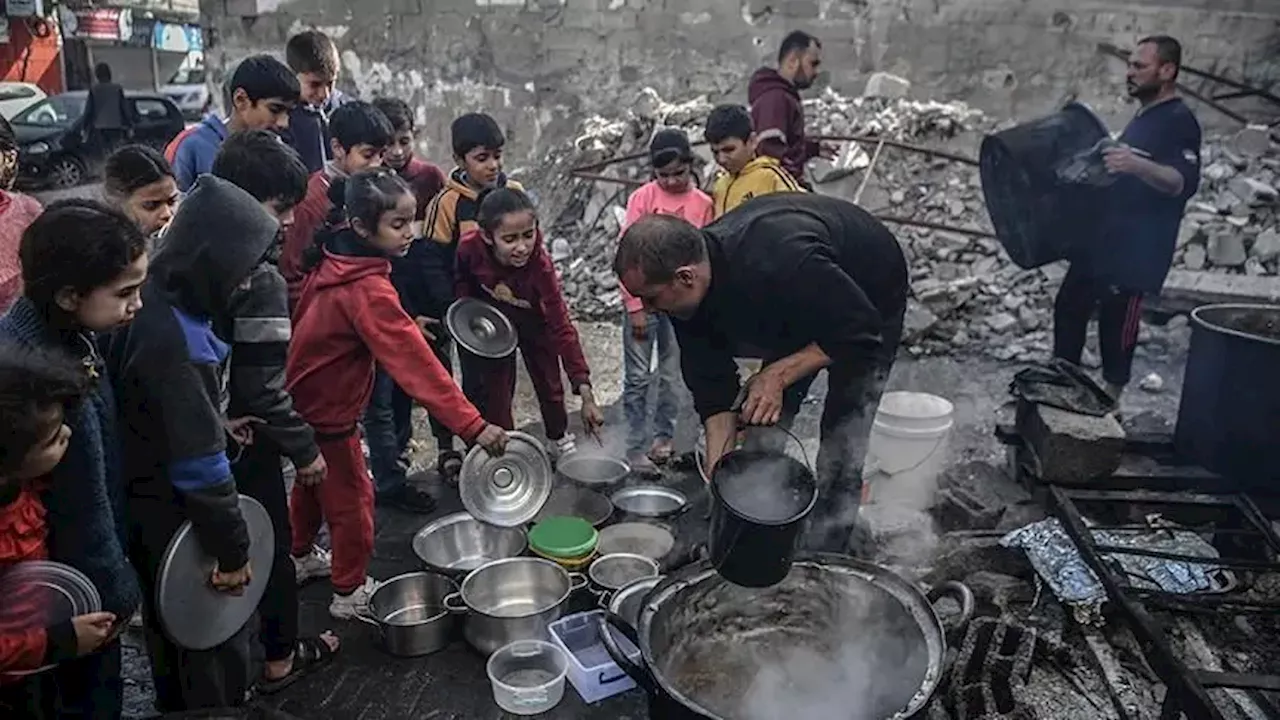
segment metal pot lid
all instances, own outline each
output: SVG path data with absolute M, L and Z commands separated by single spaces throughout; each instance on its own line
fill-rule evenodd
M 484 358 L 503 358 L 514 352 L 518 343 L 517 333 L 509 318 L 491 304 L 474 298 L 459 298 L 447 309 L 445 321 L 448 332 L 468 352 Z
M 670 552 L 675 544 L 675 538 L 670 531 L 662 527 L 646 523 L 619 523 L 602 529 L 599 533 L 598 550 L 602 555 L 619 554 L 636 554 L 655 560 L 660 560 Z
M 599 529 L 613 513 L 614 507 L 608 497 L 595 491 L 568 484 L 560 484 L 554 487 L 547 502 L 539 512 L 534 520 L 539 521 L 547 517 L 558 516 L 578 517 L 586 520 Z
M 74 567 L 51 561 L 23 561 L 12 566 L 0 576 L 0 596 L 5 599 L 0 605 L 0 628 L 7 632 L 21 632 L 28 629 L 44 628 L 64 622 L 76 616 L 101 611 L 101 599 L 97 589 L 85 575 Z
M 190 521 L 184 522 L 171 539 L 160 563 L 156 592 L 158 612 L 165 632 L 176 645 L 193 650 L 209 649 L 229 639 L 244 626 L 256 609 L 268 583 L 274 558 L 274 532 L 271 520 L 263 506 L 251 497 L 239 495 L 239 507 L 247 527 L 250 541 L 249 556 L 254 578 L 239 596 L 218 592 L 211 587 L 210 578 L 216 562 L 202 550 Z
M 591 486 L 612 484 L 623 479 L 629 474 L 631 469 L 628 463 L 620 459 L 604 456 L 587 455 L 579 451 L 559 459 L 556 468 L 557 472 L 566 478 L 578 484 Z
M 516 431 L 509 433 L 509 439 L 504 453 L 496 458 L 479 446 L 473 447 L 465 457 L 459 476 L 459 490 L 464 507 L 478 520 L 497 526 L 512 527 L 526 523 L 535 517 L 549 498 L 552 486 L 552 473 L 550 461 L 541 443 L 528 434 Z
M 688 506 L 688 500 L 685 494 L 675 489 L 657 485 L 639 485 L 617 491 L 611 495 L 610 500 L 617 509 L 625 513 L 642 517 L 663 518 L 680 512 Z
M 554 559 L 575 559 L 585 557 L 594 552 L 598 539 L 598 533 L 591 523 L 581 518 L 565 516 L 553 516 L 542 520 L 533 526 L 528 535 L 530 547 L 539 554 Z
M 659 576 L 660 569 L 656 561 L 643 555 L 623 553 L 616 553 L 599 557 L 588 568 L 588 578 L 599 587 L 609 590 L 618 590 L 637 580 Z

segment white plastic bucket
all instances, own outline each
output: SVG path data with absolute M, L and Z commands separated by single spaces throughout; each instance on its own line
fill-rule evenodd
M 954 405 L 943 397 L 925 393 L 897 391 L 883 394 L 870 436 L 866 466 L 874 481 L 864 482 L 863 502 L 891 502 L 899 492 L 905 495 L 901 501 L 916 506 L 919 499 L 931 497 L 946 462 L 950 435 L 953 424 Z

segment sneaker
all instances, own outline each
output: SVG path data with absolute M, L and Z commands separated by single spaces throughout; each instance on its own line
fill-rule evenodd
M 395 490 L 382 494 L 377 497 L 378 504 L 390 506 L 406 512 L 418 514 L 430 514 L 436 510 L 436 502 L 425 490 L 409 484 L 404 484 Z
M 331 575 L 331 553 L 317 546 L 312 546 L 309 552 L 301 557 L 293 556 L 293 560 L 295 567 L 297 582 L 300 585 L 312 579 L 327 577 Z
M 349 620 L 354 619 L 359 615 L 367 615 L 370 599 L 377 587 L 376 581 L 372 577 L 367 577 L 364 584 L 348 595 L 333 594 L 329 608 L 330 616 L 338 620 Z
M 576 451 L 576 439 L 574 435 L 570 433 L 566 433 L 563 437 L 558 440 L 549 441 L 548 446 L 548 451 L 553 462 Z

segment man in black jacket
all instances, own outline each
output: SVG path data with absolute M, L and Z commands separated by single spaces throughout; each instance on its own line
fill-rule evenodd
M 253 442 L 243 448 L 232 468 L 239 491 L 261 502 L 271 518 L 275 534 L 275 558 L 259 610 L 265 665 L 259 691 L 277 692 L 331 658 L 338 647 L 338 638 L 329 632 L 317 637 L 298 637 L 298 582 L 329 573 L 328 553 L 318 548 L 296 564 L 292 556 L 288 499 L 281 463 L 282 455 L 293 463 L 296 481 L 311 486 L 323 480 L 327 468 L 314 437 L 313 429 L 297 414 L 285 386 L 285 365 L 291 333 L 286 282 L 275 266 L 278 244 L 231 296 L 226 317 L 219 320 L 220 334 L 231 340 L 227 417 L 252 419 Z M 283 227 L 291 225 L 293 210 L 306 193 L 307 171 L 298 154 L 274 133 L 263 129 L 235 133 L 224 142 L 212 166 L 212 174 L 232 183 L 254 197 Z
M 853 204 L 821 195 L 777 194 L 753 199 L 701 230 L 673 216 L 648 215 L 630 227 L 621 240 L 613 267 L 628 290 L 651 308 L 672 315 L 680 348 L 683 375 L 705 429 L 708 470 L 730 449 L 740 420 L 749 425 L 790 425 L 819 369 L 828 371 L 828 390 L 821 422 L 821 443 L 816 466 L 820 496 L 805 543 L 807 549 L 848 552 L 860 502 L 862 468 L 870 427 L 900 339 L 908 289 L 906 262 L 896 239 L 882 224 Z M 734 356 L 761 354 L 766 365 L 749 382 L 739 411 L 734 412 L 740 388 Z
M 279 223 L 247 193 L 221 179 L 204 175 L 185 199 L 152 262 L 150 276 L 143 290 L 143 304 L 132 324 L 117 332 L 108 343 L 107 359 L 121 417 L 120 436 L 130 518 L 130 553 L 148 603 L 144 606 L 144 625 L 159 709 L 163 713 L 243 704 L 249 681 L 249 634 L 246 627 L 222 644 L 201 652 L 179 647 L 166 636 L 154 602 L 161 560 L 174 533 L 189 519 L 202 548 L 217 561 L 209 582 L 219 591 L 239 593 L 252 579 L 248 553 L 250 541 L 230 466 L 220 394 L 229 345 L 213 331 L 212 320 L 225 314 L 230 297 L 273 246 Z

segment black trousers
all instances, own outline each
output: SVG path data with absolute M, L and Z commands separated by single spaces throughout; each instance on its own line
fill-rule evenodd
M 116 640 L 109 646 L 95 653 L 59 664 L 51 673 L 51 680 L 56 692 L 57 718 L 69 720 L 119 720 L 122 716 L 123 707 L 122 651 L 120 641 Z
M 286 660 L 294 650 L 298 636 L 298 590 L 295 571 L 290 552 L 291 532 L 287 495 L 281 465 L 281 453 L 275 444 L 260 437 L 253 445 L 244 447 L 239 459 L 232 468 L 239 492 L 256 500 L 263 505 L 271 519 L 275 537 L 275 551 L 271 573 L 265 580 L 267 585 L 258 609 L 261 625 L 260 635 L 267 662 Z
M 437 358 L 448 372 L 452 373 L 454 353 L 454 344 L 451 338 L 444 334 L 442 327 L 436 330 L 437 340 L 430 343 L 432 349 L 435 353 Z M 436 439 L 438 450 L 452 450 L 454 446 L 454 432 L 430 414 L 429 423 L 432 435 Z M 440 319 L 443 321 L 443 314 Z
M 137 570 L 146 602 L 143 607 L 144 633 L 155 685 L 157 710 L 162 713 L 243 706 L 251 681 L 250 630 L 248 624 L 224 643 L 208 650 L 197 651 L 179 647 L 165 635 L 155 603 L 159 566 L 170 539 L 181 526 L 183 519 L 170 499 L 135 498 L 130 501 L 130 558 Z
M 1142 292 L 1122 289 L 1092 278 L 1086 269 L 1073 264 L 1065 277 L 1056 297 L 1054 311 L 1054 355 L 1078 365 L 1081 361 L 1089 323 L 1096 313 L 1098 320 L 1098 337 L 1104 380 L 1109 384 L 1124 387 L 1131 378 L 1132 364 L 1139 332 L 1143 297 Z

